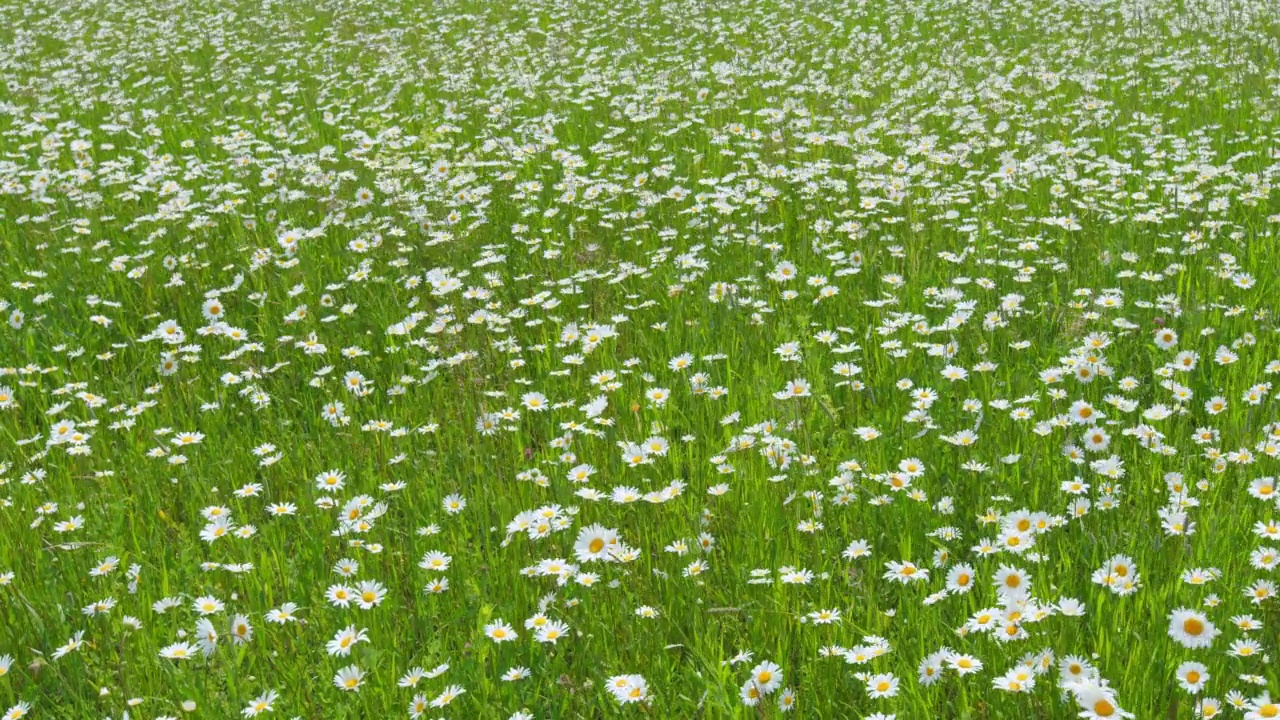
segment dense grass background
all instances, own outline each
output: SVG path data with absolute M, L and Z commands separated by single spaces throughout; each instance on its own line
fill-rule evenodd
M 1274 475 L 1280 437 L 1270 383 L 1280 368 L 1273 304 L 1278 287 L 1277 13 L 1265 2 L 561 3 L 11 2 L 0 5 L 0 299 L 10 323 L 0 328 L 0 658 L 1 702 L 39 718 L 231 716 L 269 689 L 282 717 L 399 717 L 417 693 L 467 692 L 426 717 L 746 717 L 779 715 L 780 688 L 752 709 L 738 697 L 757 661 L 777 662 L 801 717 L 1073 718 L 1080 710 L 1057 665 L 1071 655 L 1091 662 L 1119 705 L 1141 718 L 1192 718 L 1204 696 L 1265 718 L 1280 612 L 1246 593 L 1277 573 L 1253 560 L 1280 508 L 1250 483 Z M 633 562 L 578 564 L 598 582 L 521 574 L 545 559 L 573 560 L 578 532 L 598 522 L 641 553 Z M 980 610 L 1003 606 L 990 578 L 1004 565 L 1031 575 L 1012 643 L 961 629 Z M 324 598 L 344 557 L 388 591 L 376 609 L 338 608 Z M 221 599 L 216 650 L 193 661 L 160 658 L 160 649 L 195 637 L 197 596 Z M 1209 649 L 1186 649 L 1168 636 L 1171 611 L 1199 608 L 1224 632 Z M 943 647 L 981 659 L 982 672 L 919 683 L 920 662 Z M 1031 552 L 983 554 L 1020 515 L 1046 521 Z M 1080 400 L 1106 414 L 1107 449 L 1088 452 L 1068 412 Z M 554 505 L 566 528 L 540 540 L 506 530 L 517 514 Z M 1121 596 L 1091 579 L 1116 554 L 1132 558 L 1141 587 Z M 1028 658 L 1048 666 L 1029 693 L 1000 691 L 992 681 Z M 648 701 L 620 706 L 604 685 L 615 674 L 643 674 Z M 555 644 L 537 643 L 523 622 L 541 610 L 572 630 Z M 324 644 L 350 624 L 369 632 L 349 657 L 330 657 Z M 200 539 L 214 506 L 253 536 Z M 631 468 L 619 446 L 656 437 L 670 450 Z M 1180 688 L 1176 668 L 1194 659 L 1212 676 L 1199 695 Z M 975 590 L 938 598 L 955 563 L 974 567 Z M 886 563 L 910 562 L 931 572 L 927 581 L 902 585 L 886 578 Z M 368 527 L 342 534 L 341 509 L 363 494 Z M 870 699 L 863 674 L 894 673 L 897 697 Z M 1090 511 L 1074 518 L 1063 482 L 1087 481 Z M 335 688 L 333 674 L 353 663 L 368 673 L 356 694 Z M 482 629 L 498 617 L 517 627 L 518 641 L 494 645 Z M 907 458 L 926 467 L 907 492 L 888 487 Z M 618 486 L 649 494 L 678 484 L 663 502 L 610 500 Z M 406 671 L 448 663 L 442 675 L 399 688 Z M 173 346 L 149 336 L 174 319 L 187 337 Z M 445 574 L 417 567 L 429 550 L 452 556 Z M 346 475 L 338 493 L 317 489 L 315 476 L 334 469 Z M 485 435 L 476 423 L 506 407 L 520 412 Z M 254 628 L 249 643 L 231 640 L 232 617 L 242 613 Z M 296 602 L 298 623 L 271 624 L 266 612 Z M 882 643 L 883 655 L 854 665 L 844 651 Z M 1182 510 L 1195 532 L 1160 527 L 1168 509 Z M 1089 463 L 1115 455 L 1124 475 L 1109 479 Z M 775 399 L 796 378 L 810 384 L 808 397 Z M 1193 371 L 1170 369 L 1183 350 L 1200 354 Z M 323 409 L 337 400 L 351 421 L 330 424 Z M 808 613 L 838 608 L 839 623 L 813 624 Z M 548 398 L 544 413 L 520 405 L 530 391 Z M 370 383 L 363 397 L 346 389 L 349 371 Z M 601 325 L 615 334 L 585 348 L 582 338 Z M 596 470 L 585 484 L 565 476 L 583 462 Z M 597 419 L 581 408 L 600 394 L 609 400 Z M 1207 585 L 1184 582 L 1192 569 L 1214 569 Z M 54 651 L 80 632 L 84 644 L 55 660 Z M 789 567 L 812 572 L 809 583 L 783 582 Z M 855 540 L 869 543 L 866 558 L 841 557 Z M 1177 331 L 1176 348 L 1157 346 L 1159 328 Z M 1084 604 L 1082 617 L 1058 612 L 1068 597 Z M 1231 643 L 1250 637 L 1258 649 L 1242 658 Z M 296 515 L 271 516 L 270 503 L 294 503 Z M 115 606 L 95 616 L 81 610 L 108 597 Z M 119 567 L 99 578 L 89 572 L 113 556 Z M 503 682 L 511 667 L 527 667 L 529 679 Z M 201 314 L 216 299 L 224 326 Z M 832 366 L 857 364 L 856 385 Z

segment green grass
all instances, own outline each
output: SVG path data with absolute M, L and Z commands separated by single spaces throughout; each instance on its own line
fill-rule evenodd
M 756 0 L 731 3 L 9 2 L 0 5 L 0 280 L 0 661 L 0 702 L 14 718 L 235 717 L 268 690 L 278 717 L 399 718 L 415 698 L 466 690 L 426 718 L 778 717 L 785 687 L 796 717 L 1070 718 L 1100 698 L 1141 718 L 1196 718 L 1200 701 L 1269 718 L 1280 603 L 1250 596 L 1259 581 L 1275 582 L 1280 533 L 1258 533 L 1280 510 L 1255 484 L 1279 475 L 1280 423 L 1270 385 L 1280 371 L 1274 300 L 1280 284 L 1277 16 L 1267 3 L 1006 2 L 808 3 Z M 217 646 L 186 661 L 161 657 L 161 649 L 197 639 L 196 597 L 217 597 Z M 625 562 L 575 561 L 574 541 L 598 523 L 639 554 Z M 1207 648 L 1187 648 L 1168 634 L 1172 612 L 1197 609 L 1222 632 Z M 387 595 L 370 610 L 329 602 L 330 585 L 380 582 Z M 777 663 L 784 681 L 752 708 L 739 697 L 760 661 Z M 1092 578 L 1118 554 L 1130 558 L 1140 586 L 1121 595 Z M 507 528 L 521 514 L 555 506 L 558 529 L 539 539 Z M 607 686 L 618 675 L 643 676 L 643 702 L 619 703 Z M 556 643 L 538 642 L 525 622 L 540 612 L 569 628 Z M 985 552 L 1022 519 L 1045 524 L 1017 537 L 1031 550 Z M 213 507 L 251 535 L 201 539 Z M 348 656 L 331 656 L 325 645 L 347 626 L 368 632 Z M 998 593 L 991 579 L 1005 566 L 1030 575 L 1022 594 Z M 1026 693 L 994 686 L 1023 662 L 1036 666 Z M 1194 694 L 1177 677 L 1183 662 L 1201 662 L 1210 679 Z M 669 448 L 632 467 L 625 446 L 656 438 Z M 957 565 L 971 566 L 973 591 L 940 594 Z M 357 693 L 335 688 L 334 674 L 353 664 L 366 673 Z M 890 562 L 929 570 L 923 582 L 889 580 Z M 950 657 L 937 683 L 919 681 L 923 661 Z M 483 627 L 503 619 L 520 637 L 494 644 Z M 560 577 L 524 572 L 552 559 L 577 566 Z M 150 336 L 171 319 L 186 335 L 172 346 Z M 895 676 L 893 697 L 871 698 L 871 677 Z M 315 478 L 333 469 L 346 475 L 340 490 L 321 491 Z M 1080 424 L 1069 419 L 1081 400 L 1107 417 Z M 906 460 L 924 466 L 905 489 L 892 487 Z M 411 669 L 444 666 L 409 689 L 397 683 Z M 432 550 L 451 556 L 444 573 L 418 567 Z M 1068 657 L 1088 661 L 1087 683 L 1071 684 Z M 1005 618 L 988 634 L 971 625 L 987 609 Z M 238 339 L 201 314 L 213 299 Z M 1110 435 L 1105 450 L 1084 447 L 1092 427 Z M 981 672 L 960 675 L 956 654 L 981 660 Z M 808 383 L 807 395 L 777 400 L 793 379 Z M 231 637 L 238 614 L 253 628 L 247 643 Z M 1199 353 L 1193 369 L 1173 369 L 1180 351 Z M 323 410 L 337 400 L 349 421 L 330 423 Z M 342 558 L 359 562 L 353 579 L 332 570 Z M 521 405 L 526 392 L 545 396 L 543 412 Z M 294 602 L 296 623 L 266 616 Z M 1177 331 L 1177 347 L 1160 348 L 1159 329 Z M 1194 569 L 1213 570 L 1206 585 L 1183 580 Z M 1161 525 L 1171 511 L 1184 512 L 1181 531 Z M 583 483 L 567 477 L 581 463 L 595 469 Z M 369 392 L 348 391 L 352 371 Z M 1121 461 L 1117 478 L 1096 462 Z M 842 556 L 859 539 L 866 556 Z

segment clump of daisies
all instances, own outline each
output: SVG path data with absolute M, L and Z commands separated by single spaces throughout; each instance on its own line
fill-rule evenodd
M 647 682 L 644 677 L 638 674 L 615 675 L 607 680 L 606 687 L 617 702 L 624 705 L 635 703 L 647 703 L 650 699 Z

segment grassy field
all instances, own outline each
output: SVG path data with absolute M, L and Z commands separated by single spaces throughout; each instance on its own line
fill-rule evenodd
M 0 710 L 15 718 L 769 718 L 1279 718 L 1280 418 L 1272 385 L 1280 374 L 1276 297 L 1280 290 L 1280 10 L 1263 1 L 1057 0 L 480 2 L 0 0 Z

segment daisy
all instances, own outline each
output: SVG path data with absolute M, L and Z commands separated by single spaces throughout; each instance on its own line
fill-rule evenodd
M 759 689 L 762 695 L 769 695 L 782 684 L 783 674 L 778 665 L 769 661 L 763 661 L 752 669 L 752 680 Z
M 494 642 L 499 643 L 513 641 L 518 638 L 518 633 L 508 624 L 500 619 L 485 625 L 483 629 L 484 634 Z
M 569 626 L 559 621 L 551 620 L 538 629 L 535 638 L 538 642 L 554 644 L 566 634 L 569 630 Z
M 608 561 L 610 557 L 608 552 L 610 548 L 618 544 L 617 532 L 597 524 L 584 527 L 579 533 L 574 545 L 575 556 L 579 562 L 585 563 L 600 560 Z
M 1206 667 L 1200 662 L 1188 661 L 1179 665 L 1175 672 L 1176 676 L 1181 687 L 1189 693 L 1196 694 L 1200 692 L 1210 677 Z
M 180 660 L 187 660 L 195 657 L 197 650 L 196 646 L 187 642 L 178 642 L 173 644 L 166 646 L 159 651 L 160 657 L 169 659 Z
M 1216 637 L 1220 632 L 1203 614 L 1184 608 L 1179 608 L 1170 613 L 1169 635 L 1182 646 L 1190 649 L 1210 647 Z
M 1080 717 L 1090 720 L 1099 720 L 1109 718 L 1134 718 L 1133 714 L 1123 710 L 1117 704 L 1113 693 L 1109 689 L 1085 680 L 1070 687 L 1081 710 Z
M 980 672 L 983 667 L 983 663 L 978 659 L 972 656 L 963 654 L 954 654 L 948 660 L 948 665 L 960 675 L 965 675 Z
M 335 635 L 326 645 L 326 650 L 330 656 L 345 656 L 349 655 L 354 646 L 361 642 L 369 642 L 367 630 L 358 629 L 353 625 L 338 631 Z
M 891 698 L 897 696 L 899 689 L 899 681 L 897 677 L 889 673 L 870 676 L 866 681 L 866 691 L 871 699 Z
M 339 689 L 345 691 L 358 691 L 363 683 L 365 677 L 365 673 L 362 669 L 355 665 L 350 665 L 343 668 L 336 673 L 333 678 L 333 684 Z
M 274 710 L 273 704 L 279 697 L 278 693 L 273 690 L 268 690 L 250 702 L 242 711 L 242 715 L 246 717 L 253 717 L 265 712 L 270 712 Z

